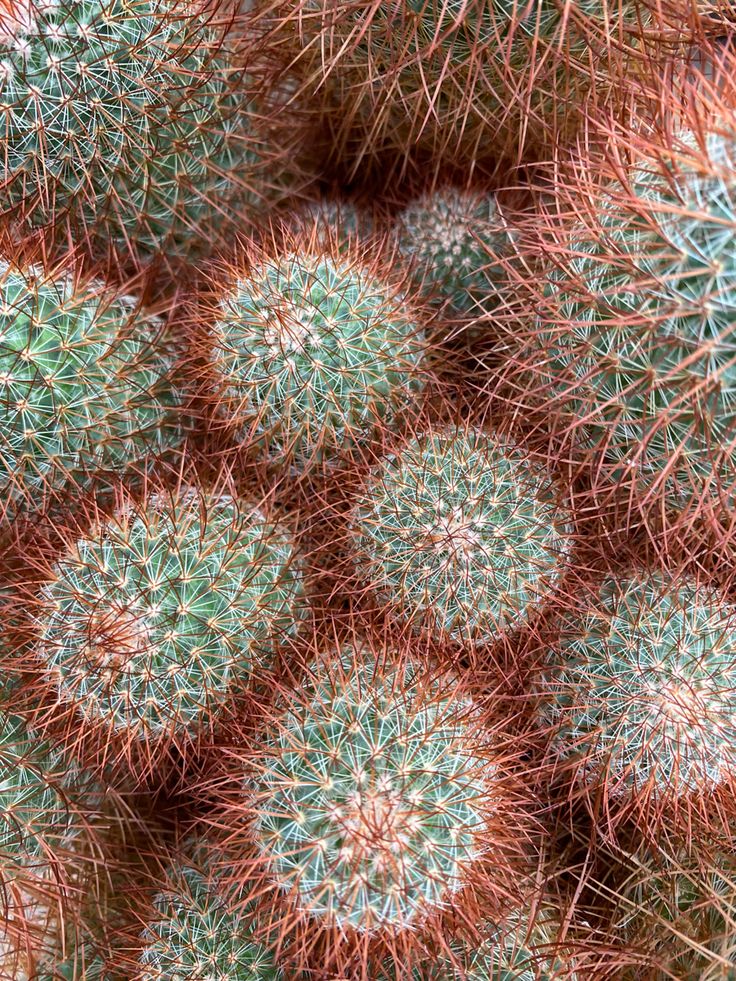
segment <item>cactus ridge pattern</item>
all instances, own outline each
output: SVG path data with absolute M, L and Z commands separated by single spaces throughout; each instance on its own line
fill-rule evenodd
M 390 423 L 422 390 L 425 380 L 423 368 L 427 347 L 423 332 L 405 296 L 365 264 L 341 253 L 338 243 L 330 253 L 294 251 L 260 262 L 233 284 L 222 298 L 211 338 L 211 359 L 221 390 L 221 403 L 229 417 L 239 426 L 243 438 L 261 439 L 273 460 L 293 463 L 303 469 L 338 452 L 368 434 L 378 423 Z
M 294 631 L 301 615 L 303 582 L 292 539 L 287 531 L 258 511 L 233 498 L 184 489 L 172 497 L 152 494 L 143 504 L 127 506 L 73 544 L 55 566 L 51 580 L 43 588 L 37 614 L 40 632 L 38 654 L 58 686 L 60 699 L 74 702 L 85 716 L 142 739 L 196 730 L 208 713 L 222 704 L 235 680 L 248 680 L 256 667 L 266 667 L 278 638 Z
M 421 683 L 417 665 L 383 669 L 369 656 L 344 646 L 332 667 L 317 666 L 313 678 L 278 720 L 265 744 L 256 783 L 254 836 L 268 875 L 313 920 L 364 933 L 413 927 L 428 913 L 450 902 L 485 849 L 486 809 L 493 806 L 493 789 L 497 776 L 493 760 L 477 740 L 471 720 L 473 703 L 454 696 L 438 682 L 429 688 Z
M 498 300 L 498 290 L 505 280 L 503 267 L 494 265 L 494 257 L 501 257 L 508 251 L 510 232 L 498 209 L 494 195 L 450 187 L 423 195 L 404 209 L 397 219 L 397 237 L 400 251 L 412 265 L 423 287 L 438 305 L 449 308 L 448 313 L 467 317 L 480 316 L 492 312 Z
M 555 584 L 570 543 L 567 512 L 555 504 L 551 479 L 517 446 L 473 428 L 429 431 L 409 441 L 379 464 L 358 498 L 353 511 L 352 526 L 356 566 L 361 577 L 380 593 L 402 618 L 437 635 L 474 643 L 486 643 L 521 621 L 541 603 Z
M 611 794 L 652 787 L 654 791 L 681 794 L 720 783 L 736 765 L 736 678 L 733 653 L 736 648 L 736 632 L 732 608 L 714 594 L 696 588 L 693 582 L 680 581 L 670 584 L 660 575 L 643 575 L 633 578 L 604 582 L 596 603 L 565 626 L 559 653 L 551 656 L 551 670 L 543 690 L 546 700 L 545 719 L 555 727 L 555 753 L 576 760 L 581 780 L 594 781 L 605 775 Z
M 261 199 L 261 187 L 243 193 L 262 149 L 251 131 L 248 101 L 236 93 L 238 76 L 223 41 L 224 31 L 216 16 L 197 12 L 195 5 L 179 5 L 163 0 L 11 0 L 0 12 L 0 91 L 6 199 L 35 226 L 54 226 L 62 217 L 78 228 L 97 230 L 123 248 L 138 251 L 186 251 L 202 244 L 201 229 L 223 215 L 223 202 L 237 193 L 251 204 Z
M 237 915 L 231 910 L 214 876 L 204 872 L 195 864 L 176 864 L 169 870 L 165 889 L 154 898 L 154 915 L 143 932 L 138 981 L 178 981 L 182 979 L 206 979 L 210 981 L 279 981 L 283 976 L 270 951 L 254 939 L 248 913 Z
M 71 274 L 53 277 L 36 268 L 17 270 L 5 264 L 0 267 L 0 482 L 8 506 L 22 502 L 37 504 L 47 491 L 56 492 L 69 480 L 79 485 L 88 483 L 97 471 L 119 472 L 177 444 L 182 436 L 176 412 L 180 399 L 172 387 L 173 359 L 160 318 L 144 314 L 133 298 L 119 294 L 95 281 L 76 280 Z

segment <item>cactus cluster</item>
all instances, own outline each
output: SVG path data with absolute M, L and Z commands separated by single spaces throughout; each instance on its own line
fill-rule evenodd
M 74 541 L 54 565 L 33 609 L 39 632 L 36 653 L 57 688 L 60 701 L 70 701 L 87 720 L 147 742 L 161 736 L 195 732 L 207 715 L 222 705 L 235 682 L 248 680 L 257 669 L 265 670 L 275 643 L 295 629 L 301 614 L 303 580 L 290 533 L 254 506 L 228 496 L 185 488 L 173 495 L 152 493 L 141 503 L 130 502 L 92 528 L 86 536 Z
M 260 441 L 271 460 L 306 470 L 360 440 L 380 424 L 390 424 L 422 389 L 426 381 L 428 344 L 407 296 L 364 260 L 347 252 L 336 241 L 329 251 L 296 248 L 271 257 L 263 256 L 229 283 L 221 297 L 208 337 L 210 357 L 217 388 L 217 402 L 244 440 Z
M 545 705 L 544 717 L 553 729 L 554 754 L 568 760 L 584 783 L 604 782 L 609 795 L 649 792 L 680 795 L 722 782 L 736 767 L 736 729 L 734 725 L 736 682 L 733 654 L 736 644 L 734 610 L 724 599 L 686 579 L 672 583 L 658 574 L 605 581 L 593 603 L 570 617 L 563 627 L 559 648 L 550 655 L 550 670 L 540 687 Z
M 174 358 L 162 319 L 145 313 L 136 300 L 104 285 L 69 273 L 53 276 L 38 268 L 15 268 L 5 263 L 0 265 L 0 479 L 5 514 L 23 505 L 37 505 L 39 498 L 60 492 L 67 484 L 85 485 L 99 472 L 121 472 L 177 444 L 181 438 L 180 398 L 173 386 Z
M 545 599 L 557 580 L 570 542 L 567 511 L 556 503 L 552 480 L 518 445 L 476 429 L 462 428 L 430 430 L 404 444 L 377 465 L 355 503 L 352 518 L 352 534 L 357 572 L 396 612 L 398 617 L 437 636 L 475 644 L 488 643 L 510 627 L 520 624 Z

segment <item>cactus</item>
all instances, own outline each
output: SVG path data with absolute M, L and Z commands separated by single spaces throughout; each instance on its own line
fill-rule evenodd
M 257 111 L 248 106 L 250 81 L 234 68 L 238 60 L 226 46 L 224 16 L 163 0 L 10 0 L 0 12 L 0 92 L 6 201 L 22 219 L 36 226 L 96 232 L 136 255 L 153 251 L 184 252 L 198 248 L 226 214 L 230 200 L 251 209 L 260 202 L 279 175 L 279 164 L 254 128 Z
M 166 888 L 155 897 L 151 919 L 143 931 L 137 976 L 138 981 L 174 981 L 205 978 L 209 981 L 279 981 L 283 975 L 269 949 L 253 937 L 252 914 L 235 915 L 218 884 L 217 876 L 206 872 L 193 860 L 192 864 L 174 863 L 167 876 Z M 202 853 L 212 857 L 210 848 L 202 848 Z
M 401 619 L 438 636 L 472 644 L 483 644 L 523 621 L 553 587 L 560 573 L 561 561 L 570 544 L 566 511 L 555 504 L 550 479 L 519 447 L 475 428 L 432 430 L 402 445 L 376 467 L 354 505 L 351 527 L 356 569 Z
M 643 575 L 604 582 L 593 604 L 564 622 L 559 650 L 550 655 L 549 669 L 540 688 L 544 703 L 543 717 L 552 726 L 554 759 L 569 760 L 578 779 L 588 786 L 603 783 L 611 800 L 632 794 L 679 795 L 715 786 L 734 770 L 736 759 L 736 678 L 733 655 L 736 639 L 735 611 L 715 594 L 699 588 L 691 580 L 671 581 L 658 574 Z
M 84 800 L 89 781 L 82 771 L 38 739 L 19 718 L 10 714 L 5 705 L 0 711 L 0 767 L 2 771 L 2 790 L 0 794 L 0 906 L 4 927 L 0 938 L 0 976 L 22 981 L 38 977 L 33 966 L 54 962 L 60 954 L 62 928 L 78 923 L 81 913 L 78 898 L 81 889 L 89 887 L 93 874 L 93 862 L 99 860 L 98 845 L 92 823 L 101 798 L 90 795 Z
M 508 900 L 517 881 L 520 844 L 526 833 L 519 800 L 510 789 L 508 761 L 459 675 L 441 676 L 388 650 L 379 651 L 345 642 L 337 651 L 320 653 L 309 665 L 303 685 L 284 689 L 260 730 L 264 733 L 263 742 L 240 751 L 237 774 L 249 773 L 247 784 L 230 791 L 225 812 L 214 817 L 218 826 L 230 829 L 228 856 L 242 856 L 227 863 L 234 882 L 248 882 L 251 893 L 275 904 L 271 917 L 283 916 L 298 949 L 301 928 L 305 945 L 319 950 L 320 966 L 343 976 L 364 976 L 367 943 L 378 943 L 400 966 L 402 955 L 411 961 L 414 939 L 434 917 L 452 908 L 460 915 L 468 895 L 492 909 Z
M 407 298 L 366 261 L 347 252 L 336 241 L 327 253 L 318 248 L 306 251 L 297 247 L 274 257 L 262 256 L 244 273 L 235 275 L 220 300 L 208 341 L 210 358 L 218 389 L 217 401 L 244 440 L 257 440 L 275 464 L 290 464 L 304 471 L 322 461 L 330 462 L 341 449 L 352 446 L 381 422 L 389 424 L 424 387 L 427 344 Z
M 312 236 L 313 241 L 329 252 L 336 242 L 343 244 L 343 248 L 347 248 L 350 244 L 369 237 L 375 233 L 377 223 L 369 210 L 355 205 L 348 201 L 323 198 L 305 205 L 290 215 L 294 229 Z
M 673 977 L 703 981 L 728 978 L 736 957 L 736 871 L 731 860 L 722 855 L 710 865 L 694 860 L 694 856 L 683 855 L 676 858 L 660 857 L 653 861 L 649 856 L 635 856 L 635 869 L 617 888 L 611 930 L 613 936 L 623 940 L 628 948 L 642 948 L 651 959 L 653 972 L 650 976 L 658 981 Z
M 639 156 L 626 181 L 593 186 L 589 172 L 570 179 L 570 194 L 595 197 L 596 212 L 570 229 L 563 244 L 544 241 L 543 249 L 556 257 L 539 323 L 525 345 L 524 367 L 531 374 L 526 393 L 545 391 L 573 417 L 564 419 L 565 429 L 578 435 L 581 450 L 614 486 L 634 481 L 650 492 L 660 491 L 679 506 L 718 487 L 732 494 L 736 379 L 732 330 L 736 276 L 736 145 L 731 137 L 709 134 L 701 148 L 695 134 L 684 132 L 658 160 Z
M 152 494 L 141 504 L 128 504 L 72 544 L 50 571 L 34 611 L 39 631 L 37 653 L 63 700 L 74 704 L 87 720 L 146 743 L 160 737 L 192 734 L 212 710 L 223 704 L 234 681 L 249 678 L 258 665 L 265 666 L 280 635 L 293 632 L 300 616 L 303 583 L 292 540 L 285 530 L 258 510 L 229 497 L 183 489 L 174 495 Z
M 24 504 L 37 505 L 46 494 L 58 492 L 70 481 L 78 486 L 87 485 L 98 471 L 120 472 L 176 444 L 182 436 L 174 410 L 179 401 L 172 389 L 172 358 L 163 336 L 163 322 L 141 311 L 133 298 L 119 294 L 99 283 L 66 275 L 54 278 L 35 268 L 23 270 L 0 264 L 0 384 L 3 394 L 0 410 L 0 482 L 6 510 L 12 511 Z
M 506 222 L 499 212 L 494 194 L 448 188 L 422 196 L 407 206 L 397 219 L 397 236 L 399 249 L 411 264 L 423 288 L 447 314 L 453 317 L 470 318 L 491 314 L 500 301 L 499 290 L 504 282 L 504 269 L 493 261 L 507 253 L 511 234 Z

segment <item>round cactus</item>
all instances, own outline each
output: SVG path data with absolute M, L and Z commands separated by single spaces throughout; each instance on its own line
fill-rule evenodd
M 24 503 L 35 505 L 47 494 L 57 492 L 68 482 L 84 485 L 99 471 L 119 472 L 177 443 L 182 438 L 175 411 L 179 400 L 172 389 L 172 357 L 166 346 L 161 319 L 143 313 L 132 298 L 119 295 L 95 281 L 79 281 L 69 274 L 55 279 L 36 269 L 19 270 L 0 264 L 0 481 L 5 507 L 11 510 Z
M 343 243 L 343 247 L 347 247 L 350 243 L 369 238 L 375 232 L 376 222 L 368 209 L 361 208 L 348 201 L 325 198 L 308 203 L 291 215 L 291 220 L 296 231 L 310 235 L 313 242 L 328 251 L 332 249 L 335 243 Z
M 352 517 L 352 534 L 356 569 L 402 619 L 438 636 L 469 643 L 485 643 L 521 621 L 545 598 L 560 574 L 561 563 L 570 543 L 566 511 L 556 505 L 550 478 L 518 447 L 474 428 L 430 431 L 406 443 L 379 464 L 356 500 Z
M 406 298 L 366 261 L 348 255 L 337 242 L 326 252 L 321 249 L 287 251 L 272 258 L 262 256 L 247 272 L 237 276 L 221 298 L 208 340 L 211 361 L 218 388 L 218 403 L 244 439 L 259 440 L 274 462 L 293 464 L 303 471 L 320 461 L 330 461 L 341 450 L 368 434 L 380 422 L 390 422 L 421 390 L 425 381 L 424 361 L 428 345 Z
M 525 345 L 527 356 L 519 358 L 529 378 L 526 391 L 550 394 L 567 412 L 565 430 L 579 435 L 580 450 L 594 456 L 595 471 L 615 484 L 638 482 L 649 491 L 660 490 L 681 504 L 718 486 L 733 494 L 736 388 L 733 323 L 736 306 L 736 144 L 732 139 L 711 134 L 700 148 L 694 134 L 684 134 L 660 160 L 641 159 L 625 186 L 617 182 L 595 189 L 589 174 L 570 179 L 571 189 L 561 194 L 592 196 L 597 202 L 596 211 L 567 231 L 567 242 L 542 245 L 555 259 L 539 323 Z M 549 216 L 550 234 L 558 238 L 557 219 Z
M 38 977 L 33 966 L 52 962 L 61 956 L 61 934 L 65 923 L 75 924 L 82 915 L 77 896 L 80 888 L 93 874 L 93 863 L 97 858 L 97 843 L 91 829 L 96 800 L 89 799 L 83 812 L 80 803 L 86 780 L 82 772 L 69 761 L 54 753 L 27 728 L 22 720 L 0 708 L 0 766 L 2 785 L 0 792 L 0 910 L 4 919 L 0 941 L 0 976 L 20 981 Z
M 252 913 L 236 914 L 228 904 L 214 874 L 203 872 L 198 864 L 174 864 L 167 875 L 166 887 L 154 899 L 154 910 L 141 938 L 142 944 L 136 978 L 140 981 L 185 981 L 205 978 L 209 981 L 279 981 L 283 975 L 269 949 L 253 937 Z
M 192 734 L 211 710 L 221 706 L 234 680 L 247 679 L 258 665 L 265 664 L 279 635 L 294 631 L 300 614 L 303 584 L 290 535 L 260 512 L 228 496 L 199 493 L 188 489 L 173 495 L 150 495 L 143 504 L 129 504 L 73 544 L 54 566 L 42 590 L 35 614 L 40 634 L 36 652 L 58 688 L 60 699 L 75 704 L 87 720 L 146 742 L 166 734 Z
M 234 882 L 249 882 L 254 896 L 272 899 L 274 921 L 280 915 L 293 931 L 295 949 L 319 948 L 325 971 L 352 977 L 364 976 L 356 964 L 366 965 L 366 944 L 376 944 L 399 963 L 402 955 L 411 960 L 413 939 L 448 908 L 461 912 L 464 901 L 484 901 L 486 908 L 501 907 L 518 885 L 525 827 L 502 748 L 483 725 L 481 713 L 458 675 L 441 676 L 388 652 L 346 643 L 337 651 L 320 653 L 307 668 L 307 681 L 281 693 L 262 726 L 263 742 L 245 749 L 236 766 L 248 774 L 245 787 L 241 778 L 227 794 L 228 806 L 215 818 L 218 826 L 230 829 L 228 870 Z
M 736 765 L 736 670 L 733 653 L 736 648 L 736 622 L 733 609 L 715 595 L 698 589 L 693 581 L 669 582 L 659 575 L 642 575 L 632 578 L 605 581 L 593 605 L 563 625 L 561 646 L 550 658 L 550 668 L 540 689 L 544 700 L 544 717 L 552 727 L 554 760 L 568 759 L 578 778 L 587 785 L 602 781 L 611 796 L 640 792 L 682 794 L 718 784 Z
M 683 856 L 679 859 L 638 860 L 634 871 L 616 889 L 616 907 L 612 921 L 612 935 L 625 943 L 628 948 L 644 950 L 649 957 L 656 981 L 679 977 L 711 981 L 729 977 L 736 958 L 736 873 L 732 860 L 722 856 L 711 866 L 693 860 L 693 856 Z
M 257 204 L 278 172 L 276 159 L 264 159 L 263 137 L 253 132 L 256 112 L 248 107 L 248 84 L 234 68 L 236 60 L 225 46 L 225 17 L 204 10 L 204 4 L 176 4 L 161 0 L 9 0 L 0 11 L 0 93 L 6 201 L 25 220 L 36 226 L 68 226 L 96 231 L 134 253 L 162 250 L 188 251 L 207 239 L 203 231 L 223 219 L 229 198 L 242 207 Z
M 410 263 L 423 288 L 445 312 L 454 317 L 477 317 L 491 313 L 499 301 L 499 291 L 504 281 L 504 269 L 493 261 L 508 252 L 510 233 L 507 224 L 499 213 L 494 194 L 449 188 L 424 195 L 406 207 L 397 219 L 398 248 Z

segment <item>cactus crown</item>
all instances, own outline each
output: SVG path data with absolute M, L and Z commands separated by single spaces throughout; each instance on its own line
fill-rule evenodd
M 194 729 L 207 712 L 222 703 L 232 681 L 249 676 L 255 665 L 267 658 L 278 635 L 295 630 L 303 588 L 292 541 L 285 530 L 232 498 L 185 490 L 170 498 L 153 494 L 141 505 L 128 506 L 71 546 L 53 569 L 53 578 L 43 588 L 38 616 L 41 635 L 38 650 L 63 698 L 72 700 L 91 720 L 102 719 L 115 729 L 126 730 L 143 739 L 162 734 Z
M 247 912 L 239 917 L 232 913 L 214 877 L 205 875 L 197 866 L 180 864 L 172 867 L 167 877 L 167 886 L 154 900 L 155 913 L 143 932 L 138 981 L 178 981 L 182 979 L 206 979 L 210 981 L 277 981 L 283 976 L 269 950 L 253 938 Z
M 581 777 L 593 781 L 605 772 L 613 792 L 649 786 L 658 791 L 672 789 L 676 793 L 718 783 L 736 762 L 736 674 L 733 657 L 736 639 L 732 609 L 715 596 L 698 591 L 692 582 L 667 583 L 659 574 L 607 582 L 601 588 L 597 606 L 564 627 L 562 646 L 545 684 L 546 718 L 559 728 L 555 730 L 555 750 L 564 756 L 582 754 Z
M 560 268 L 551 276 L 553 330 L 543 336 L 551 352 L 551 370 L 561 392 L 572 392 L 573 408 L 586 419 L 590 438 L 621 468 L 633 464 L 649 479 L 665 473 L 690 489 L 694 479 L 710 476 L 731 453 L 736 419 L 736 372 L 732 326 L 736 309 L 736 184 L 733 178 L 736 146 L 731 139 L 711 136 L 701 161 L 691 148 L 679 165 L 665 164 L 633 171 L 630 189 L 613 185 L 602 198 L 597 230 L 578 229 L 573 235 Z
M 103 220 L 120 243 L 159 249 L 173 236 L 184 247 L 197 223 L 235 181 L 236 167 L 242 173 L 254 155 L 245 128 L 246 110 L 240 111 L 233 91 L 232 72 L 215 20 L 196 13 L 193 7 L 162 0 L 56 0 L 52 2 L 11 1 L 0 14 L 0 96 L 9 204 L 25 209 L 35 224 L 50 224 L 62 213 L 85 225 Z
M 343 445 L 352 443 L 381 420 L 390 421 L 423 386 L 422 363 L 427 346 L 404 297 L 363 264 L 334 255 L 294 252 L 258 264 L 223 297 L 212 337 L 212 359 L 222 390 L 222 401 L 244 433 L 262 438 L 275 460 L 296 462 L 300 467 L 335 454 Z
M 400 251 L 412 264 L 425 289 L 439 304 L 446 305 L 457 315 L 479 316 L 492 310 L 497 300 L 497 287 L 503 276 L 502 268 L 493 265 L 494 256 L 500 256 L 509 249 L 509 231 L 498 211 L 494 194 L 480 193 L 451 188 L 426 194 L 406 207 L 398 218 L 398 242 Z
M 0 486 L 11 501 L 35 501 L 47 490 L 56 490 L 69 479 L 82 483 L 98 470 L 120 471 L 177 442 L 181 435 L 173 411 L 178 401 L 170 386 L 172 369 L 171 360 L 162 340 L 162 322 L 138 311 L 132 298 L 117 296 L 96 282 L 76 283 L 72 277 L 50 279 L 37 270 L 17 271 L 5 265 L 0 268 L 0 384 L 3 394 L 0 410 Z
M 471 721 L 473 704 L 454 695 L 438 681 L 425 685 L 414 665 L 383 669 L 369 655 L 362 659 L 350 647 L 343 647 L 336 662 L 316 667 L 309 684 L 278 720 L 273 735 L 267 740 L 263 765 L 259 761 L 256 794 L 255 840 L 271 877 L 311 917 L 364 933 L 405 928 L 448 901 L 463 886 L 469 866 L 480 856 L 496 769 L 483 750 Z
M 361 493 L 352 516 L 357 568 L 405 619 L 442 636 L 480 643 L 486 642 L 511 625 L 519 622 L 545 595 L 558 576 L 561 558 L 568 546 L 565 512 L 554 505 L 550 480 L 521 449 L 475 429 L 433 430 L 411 441 L 380 464 Z

